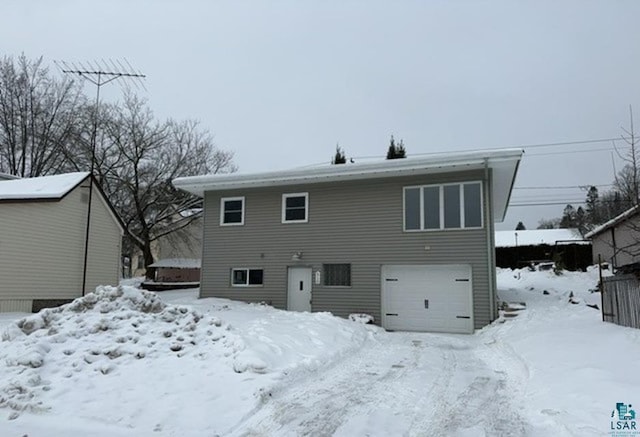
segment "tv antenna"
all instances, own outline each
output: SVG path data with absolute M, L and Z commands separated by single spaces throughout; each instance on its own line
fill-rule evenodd
M 147 77 L 139 71 L 134 69 L 125 57 L 124 61 L 116 60 L 107 60 L 79 62 L 77 63 L 62 61 L 53 61 L 65 75 L 76 75 L 96 86 L 96 90 L 95 105 L 93 113 L 93 124 L 90 142 L 91 156 L 88 202 L 83 265 L 82 296 L 86 294 L 87 271 L 91 213 L 96 151 L 96 143 L 100 94 L 101 87 L 107 84 L 121 79 L 130 81 L 138 88 L 146 89 L 142 80 Z

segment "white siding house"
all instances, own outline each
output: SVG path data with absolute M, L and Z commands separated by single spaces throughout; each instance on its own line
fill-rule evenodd
M 616 217 L 603 224 L 586 234 L 586 238 L 591 239 L 593 246 L 593 258 L 594 263 L 603 262 L 609 263 L 614 269 L 617 268 L 640 262 L 640 207 L 634 206 Z
M 91 179 L 88 172 L 33 178 L 0 181 L 0 312 L 13 311 L 27 312 L 48 306 L 54 306 L 83 295 L 83 274 L 90 185 L 92 186 L 92 196 L 87 258 L 86 292 L 92 291 L 99 285 L 117 285 L 120 275 L 120 261 L 123 226 L 97 183 L 90 184 Z

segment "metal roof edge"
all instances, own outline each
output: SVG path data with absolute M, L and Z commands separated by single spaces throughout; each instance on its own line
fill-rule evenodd
M 428 157 L 398 159 L 392 161 L 388 160 L 374 163 L 352 165 L 348 164 L 334 165 L 318 168 L 301 168 L 290 170 L 244 174 L 223 174 L 183 177 L 177 178 L 172 181 L 175 187 L 201 196 L 204 191 L 251 187 L 283 185 L 288 185 L 298 183 L 316 183 L 342 180 L 365 179 L 380 177 L 388 177 L 417 174 L 438 168 L 446 169 L 460 167 L 484 166 L 485 162 L 489 165 L 502 161 L 515 161 L 519 163 L 524 152 L 523 149 L 512 148 L 482 151 L 434 154 Z

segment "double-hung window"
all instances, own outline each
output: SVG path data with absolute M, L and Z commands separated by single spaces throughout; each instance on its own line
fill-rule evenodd
M 308 193 L 290 193 L 282 195 L 282 223 L 303 223 L 308 222 L 309 214 L 309 197 Z
M 220 225 L 223 226 L 244 225 L 244 213 L 245 197 L 227 197 L 225 198 L 221 198 L 220 213 Z
M 263 286 L 263 275 L 264 277 L 263 269 L 243 268 L 233 268 L 231 272 L 231 280 L 232 286 L 236 287 Z
M 482 212 L 482 182 L 468 182 L 464 183 L 404 187 L 404 231 L 428 231 L 433 230 L 483 228 Z

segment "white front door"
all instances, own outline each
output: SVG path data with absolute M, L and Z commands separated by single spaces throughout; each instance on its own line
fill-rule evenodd
M 289 267 L 288 272 L 288 310 L 295 311 L 311 311 L 311 298 L 312 276 L 312 269 L 305 267 Z

